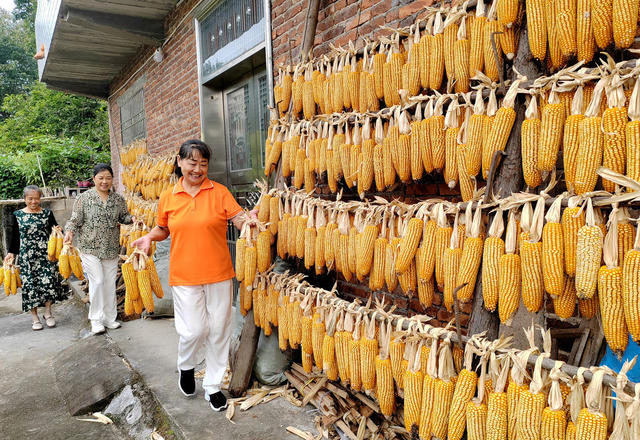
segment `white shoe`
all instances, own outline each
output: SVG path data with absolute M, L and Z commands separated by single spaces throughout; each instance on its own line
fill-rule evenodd
M 105 327 L 99 322 L 92 322 L 91 325 L 91 329 L 92 333 L 96 334 L 100 334 L 105 332 Z
M 103 326 L 109 329 L 116 329 L 121 327 L 121 323 L 117 321 L 114 321 L 109 323 L 105 322 Z

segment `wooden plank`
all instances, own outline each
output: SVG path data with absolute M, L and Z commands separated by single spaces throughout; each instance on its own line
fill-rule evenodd
M 588 339 L 591 330 L 587 328 L 583 330 L 581 338 L 575 343 L 569 356 L 568 363 L 572 365 L 580 365 L 580 359 L 581 361 L 583 351 Z
M 324 377 L 319 380 L 309 392 L 304 396 L 303 401 L 303 406 L 306 406 L 314 395 L 325 385 L 328 380 L 328 377 Z
M 173 9 L 178 0 L 147 0 L 143 1 L 125 0 L 65 0 L 66 5 L 92 11 L 101 12 L 109 12 L 127 15 L 138 16 L 148 18 L 162 19 Z
M 247 389 L 251 378 L 260 331 L 254 324 L 253 309 L 246 314 L 240 338 L 240 345 L 235 357 L 234 368 L 229 386 L 229 391 L 232 397 L 240 397 Z

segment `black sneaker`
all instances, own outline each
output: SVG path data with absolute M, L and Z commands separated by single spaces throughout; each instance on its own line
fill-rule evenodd
M 180 370 L 179 379 L 179 383 L 178 383 L 180 391 L 187 397 L 193 397 L 196 393 L 196 387 L 194 375 L 194 368 L 189 370 Z
M 213 410 L 217 412 L 225 410 L 227 407 L 227 400 L 224 394 L 220 391 L 210 395 L 205 392 L 205 400 L 209 401 L 210 406 Z

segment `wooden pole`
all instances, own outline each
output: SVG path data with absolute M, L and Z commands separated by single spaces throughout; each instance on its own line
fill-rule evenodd
M 311 51 L 312 51 L 315 38 L 318 19 L 318 15 L 320 3 L 320 0 L 309 0 L 305 24 L 303 40 L 300 55 L 300 60 L 305 60 L 307 56 L 312 57 Z

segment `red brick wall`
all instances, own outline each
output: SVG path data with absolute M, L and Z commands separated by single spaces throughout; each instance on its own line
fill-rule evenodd
M 425 7 L 436 2 L 432 0 L 321 0 L 313 54 L 318 56 L 328 52 L 331 44 L 338 46 L 346 46 L 349 41 L 357 41 L 360 46 L 363 42 L 360 36 L 373 39 L 390 33 L 382 29 L 378 26 L 401 27 L 413 24 L 417 17 L 425 14 Z M 274 68 L 281 64 L 290 64 L 289 47 L 294 61 L 298 60 L 300 47 L 302 43 L 308 0 L 272 0 L 272 37 Z
M 109 101 L 112 162 L 116 176 L 119 176 L 119 163 L 118 150 L 121 146 L 120 113 L 117 100 L 135 80 L 145 74 L 146 78 L 144 89 L 145 112 L 148 148 L 153 155 L 177 148 L 184 141 L 191 138 L 200 138 L 201 134 L 198 83 L 196 40 L 193 17 L 185 17 L 198 0 L 187 0 L 168 15 L 165 21 L 165 35 L 172 37 L 163 48 L 163 60 L 159 63 L 149 59 L 155 50 L 147 45 L 141 49 L 131 62 L 124 67 L 119 77 L 111 84 Z

